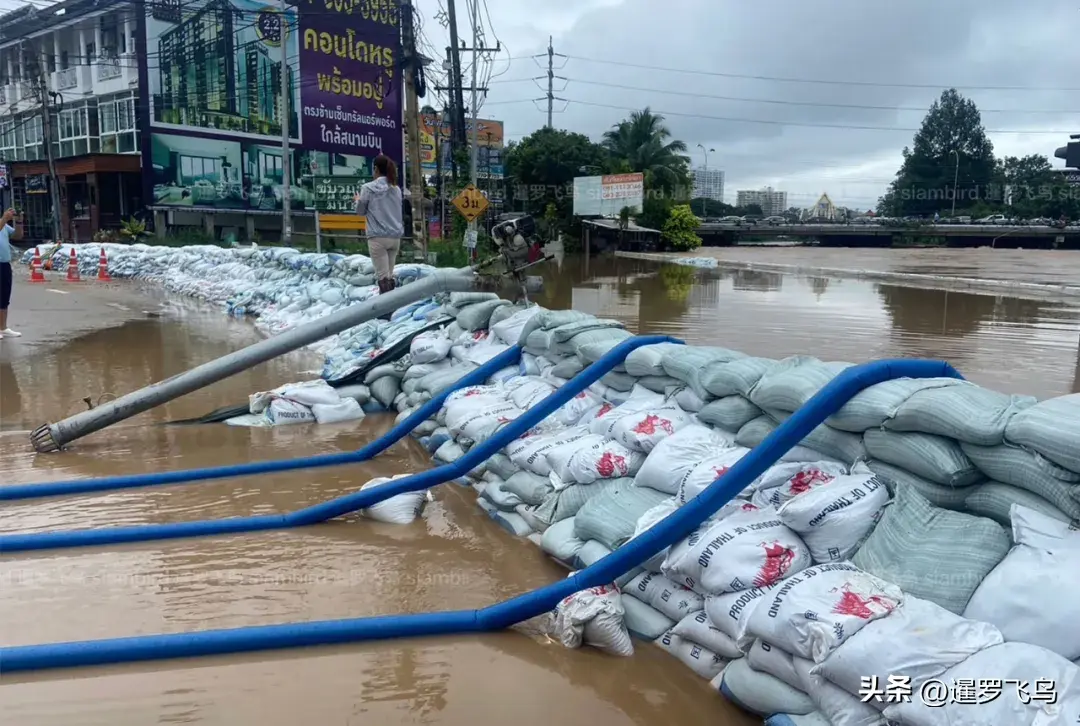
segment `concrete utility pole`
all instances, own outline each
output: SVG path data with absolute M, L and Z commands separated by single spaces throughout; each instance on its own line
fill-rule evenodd
M 447 0 L 447 15 L 450 38 L 451 81 L 447 90 L 452 94 L 453 119 L 451 121 L 451 147 L 453 155 L 465 145 L 465 121 L 462 78 L 455 0 Z
M 31 83 L 41 107 L 42 115 L 43 139 L 48 170 L 48 183 L 52 213 L 51 217 L 53 242 L 58 243 L 62 242 L 61 219 L 61 205 L 52 140 L 52 93 L 48 87 L 47 74 L 47 58 L 43 42 L 37 49 L 31 48 L 30 53 L 37 71 L 35 77 L 30 78 L 30 70 L 27 66 L 27 55 L 23 47 L 23 66 L 27 81 Z
M 291 218 L 291 199 L 290 178 L 291 174 L 290 127 L 290 100 L 289 68 L 287 60 L 287 8 L 285 0 L 280 0 L 279 13 L 281 59 L 280 64 L 280 80 L 282 143 L 283 158 L 282 167 L 282 242 L 287 245 L 291 240 L 292 233 Z
M 422 177 L 421 158 L 421 148 L 419 128 L 419 104 L 416 85 L 417 69 L 421 60 L 416 50 L 413 0 L 402 0 L 402 20 L 404 59 L 406 115 L 406 131 L 409 142 L 408 172 L 407 176 L 412 199 L 413 241 L 422 252 L 425 262 L 427 258 L 426 218 L 424 213 L 425 185 Z

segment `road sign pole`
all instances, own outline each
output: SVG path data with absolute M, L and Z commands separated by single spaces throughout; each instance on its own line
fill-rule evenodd
M 316 250 L 317 254 L 321 254 L 321 242 L 320 219 L 320 214 L 317 209 L 315 212 L 315 236 Z

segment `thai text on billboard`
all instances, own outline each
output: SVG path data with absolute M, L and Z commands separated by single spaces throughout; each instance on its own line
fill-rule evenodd
M 628 207 L 636 211 L 641 211 L 644 194 L 644 178 L 642 173 L 623 174 L 585 177 L 578 177 L 574 179 L 573 189 L 574 199 L 573 207 L 575 215 L 611 217 L 618 216 L 623 208 Z

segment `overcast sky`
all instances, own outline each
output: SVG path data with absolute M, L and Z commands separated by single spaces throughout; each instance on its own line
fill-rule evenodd
M 1009 0 L 908 0 L 892 3 L 857 0 L 761 0 L 488 0 L 479 2 L 489 46 L 499 37 L 505 50 L 494 64 L 490 92 L 480 116 L 504 121 L 507 138 L 520 139 L 546 123 L 546 102 L 530 100 L 546 93 L 546 80 L 528 80 L 546 74 L 546 58 L 529 58 L 545 52 L 551 34 L 556 54 L 556 96 L 554 125 L 596 138 L 632 110 L 648 106 L 666 116 L 671 132 L 689 146 L 695 167 L 705 162 L 699 143 L 709 150 L 708 166 L 726 171 L 725 194 L 733 202 L 736 191 L 769 185 L 788 192 L 792 206 L 809 206 L 825 191 L 838 206 L 872 207 L 893 176 L 929 105 L 945 87 L 954 86 L 977 103 L 998 156 L 1041 153 L 1051 157 L 1073 131 L 1080 132 L 1080 80 L 1073 80 L 1080 60 L 1080 5 L 1064 0 L 1040 0 L 1036 5 Z M 438 17 L 447 0 L 417 0 L 429 46 L 443 56 L 449 33 Z M 457 15 L 462 37 L 471 42 L 469 0 L 458 0 Z M 719 74 L 827 81 L 835 83 L 790 82 L 733 77 Z

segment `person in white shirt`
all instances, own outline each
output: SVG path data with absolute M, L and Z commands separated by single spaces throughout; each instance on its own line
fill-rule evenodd
M 8 323 L 8 311 L 13 290 L 13 278 L 12 261 L 14 254 L 14 250 L 10 242 L 11 238 L 17 237 L 15 222 L 15 210 L 9 208 L 2 214 L 0 230 L 0 339 L 21 337 L 21 334 L 11 329 Z

